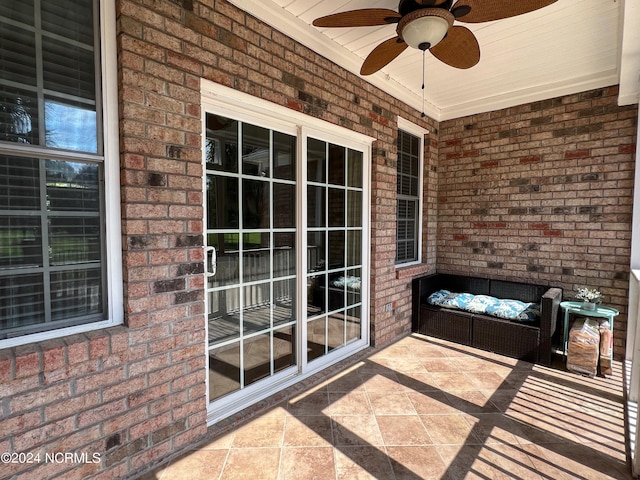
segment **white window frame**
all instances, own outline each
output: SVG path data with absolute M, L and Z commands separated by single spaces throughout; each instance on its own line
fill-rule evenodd
M 429 130 L 413 123 L 401 117 L 398 117 L 397 126 L 399 132 L 401 130 L 418 138 L 420 142 L 419 151 L 418 167 L 419 171 L 418 188 L 418 204 L 417 240 L 417 260 L 409 262 L 396 263 L 395 266 L 399 269 L 416 265 L 422 263 L 422 248 L 423 216 L 424 200 L 423 196 L 424 188 L 424 157 L 425 137 L 429 134 Z M 397 240 L 396 247 L 397 249 Z
M 106 245 L 103 261 L 106 272 L 106 300 L 107 316 L 106 320 L 19 336 L 0 340 L 0 349 L 9 348 L 85 332 L 98 330 L 124 323 L 121 229 L 119 145 L 118 124 L 118 89 L 117 66 L 116 22 L 115 0 L 98 0 L 100 19 L 101 88 L 103 129 L 102 133 L 104 153 L 104 205 L 105 241 Z M 23 151 L 19 145 L 6 144 L 2 146 L 5 151 Z M 39 152 L 45 152 L 48 157 L 56 158 L 55 151 L 40 148 Z M 74 156 L 68 154 L 66 158 Z

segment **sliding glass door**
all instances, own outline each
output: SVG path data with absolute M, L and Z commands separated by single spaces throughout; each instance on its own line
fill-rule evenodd
M 339 357 L 364 346 L 363 290 L 367 289 L 365 257 L 364 156 L 363 151 L 301 133 L 298 127 L 275 129 L 252 122 L 242 121 L 210 111 L 205 114 L 206 137 L 204 142 L 205 190 L 208 390 L 210 410 L 230 409 L 249 404 L 263 394 L 302 377 Z

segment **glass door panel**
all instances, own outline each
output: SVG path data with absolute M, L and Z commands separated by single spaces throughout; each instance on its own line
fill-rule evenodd
M 240 389 L 241 385 L 240 370 L 240 342 L 235 342 L 224 346 L 213 348 L 209 350 L 209 398 L 213 400 Z
M 249 385 L 270 375 L 271 371 L 271 342 L 270 333 L 267 331 L 259 335 L 248 338 L 243 344 L 244 372 L 244 385 Z
M 210 346 L 229 341 L 239 339 L 240 335 L 240 288 L 231 288 L 229 289 L 223 289 L 208 292 L 209 312 L 208 318 L 209 324 L 208 334 Z
M 326 151 L 327 147 L 327 143 L 320 140 L 309 138 L 307 142 L 307 178 L 309 182 L 313 182 L 326 183 L 326 159 L 327 155 Z
M 207 202 L 208 210 L 207 225 L 208 229 L 239 229 L 239 183 L 237 178 L 212 175 L 207 175 Z
M 351 342 L 362 338 L 361 295 L 363 215 L 362 192 L 362 178 L 362 152 L 313 139 L 307 139 L 307 201 L 306 205 L 307 219 L 307 320 L 307 360 L 311 362 L 345 346 Z
M 238 121 L 209 113 L 206 113 L 206 126 L 207 134 L 205 144 L 205 159 L 206 169 L 210 170 L 234 173 L 238 173 Z
M 344 186 L 345 185 L 346 165 L 345 159 L 346 149 L 345 147 L 332 144 L 328 144 L 328 184 Z
M 243 153 L 242 164 L 242 171 L 243 175 L 249 175 L 263 177 L 268 174 L 270 162 L 269 147 L 269 130 L 267 129 L 247 124 L 243 124 L 242 149 Z
M 207 236 L 207 245 L 210 247 L 207 256 L 208 271 L 216 274 L 208 276 L 208 287 L 210 288 L 235 285 L 239 283 L 239 276 L 240 272 L 239 265 L 239 233 L 209 233 Z
M 346 342 L 349 343 L 353 341 L 358 340 L 362 338 L 362 326 L 361 309 L 359 306 L 357 307 L 347 309 L 346 320 Z
M 296 329 L 294 325 L 290 325 L 273 331 L 273 348 L 274 356 L 273 360 L 274 366 L 274 373 L 283 370 L 296 364 Z
M 266 181 L 244 179 L 242 185 L 243 189 L 242 196 L 242 209 L 243 229 L 268 229 L 270 224 L 270 184 Z
M 277 179 L 295 181 L 296 179 L 296 138 L 286 134 L 278 132 L 273 132 L 273 137 L 272 148 L 273 152 L 272 156 L 273 160 L 273 178 Z

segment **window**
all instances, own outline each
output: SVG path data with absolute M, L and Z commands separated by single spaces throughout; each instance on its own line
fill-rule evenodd
M 405 264 L 420 261 L 420 251 L 421 187 L 422 154 L 423 144 L 422 138 L 400 129 L 398 135 L 397 189 L 396 245 L 396 265 Z
M 48 337 L 31 335 L 58 329 L 109 322 L 110 314 L 107 285 L 116 277 L 104 260 L 120 247 L 106 245 L 118 227 L 107 223 L 107 204 L 113 197 L 110 187 L 112 174 L 107 165 L 103 132 L 105 107 L 102 103 L 102 66 L 106 50 L 102 48 L 99 22 L 100 10 L 97 0 L 27 0 L 0 3 L 0 346 L 6 346 L 10 339 L 25 337 L 17 344 Z M 118 225 L 120 218 L 110 218 Z

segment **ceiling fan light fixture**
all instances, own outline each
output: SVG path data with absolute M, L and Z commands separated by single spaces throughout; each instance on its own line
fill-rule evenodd
M 442 9 L 427 8 L 418 10 L 406 15 L 400 20 L 397 30 L 399 36 L 410 46 L 417 49 L 425 50 L 438 44 L 445 36 L 452 25 L 455 17 L 448 10 Z

